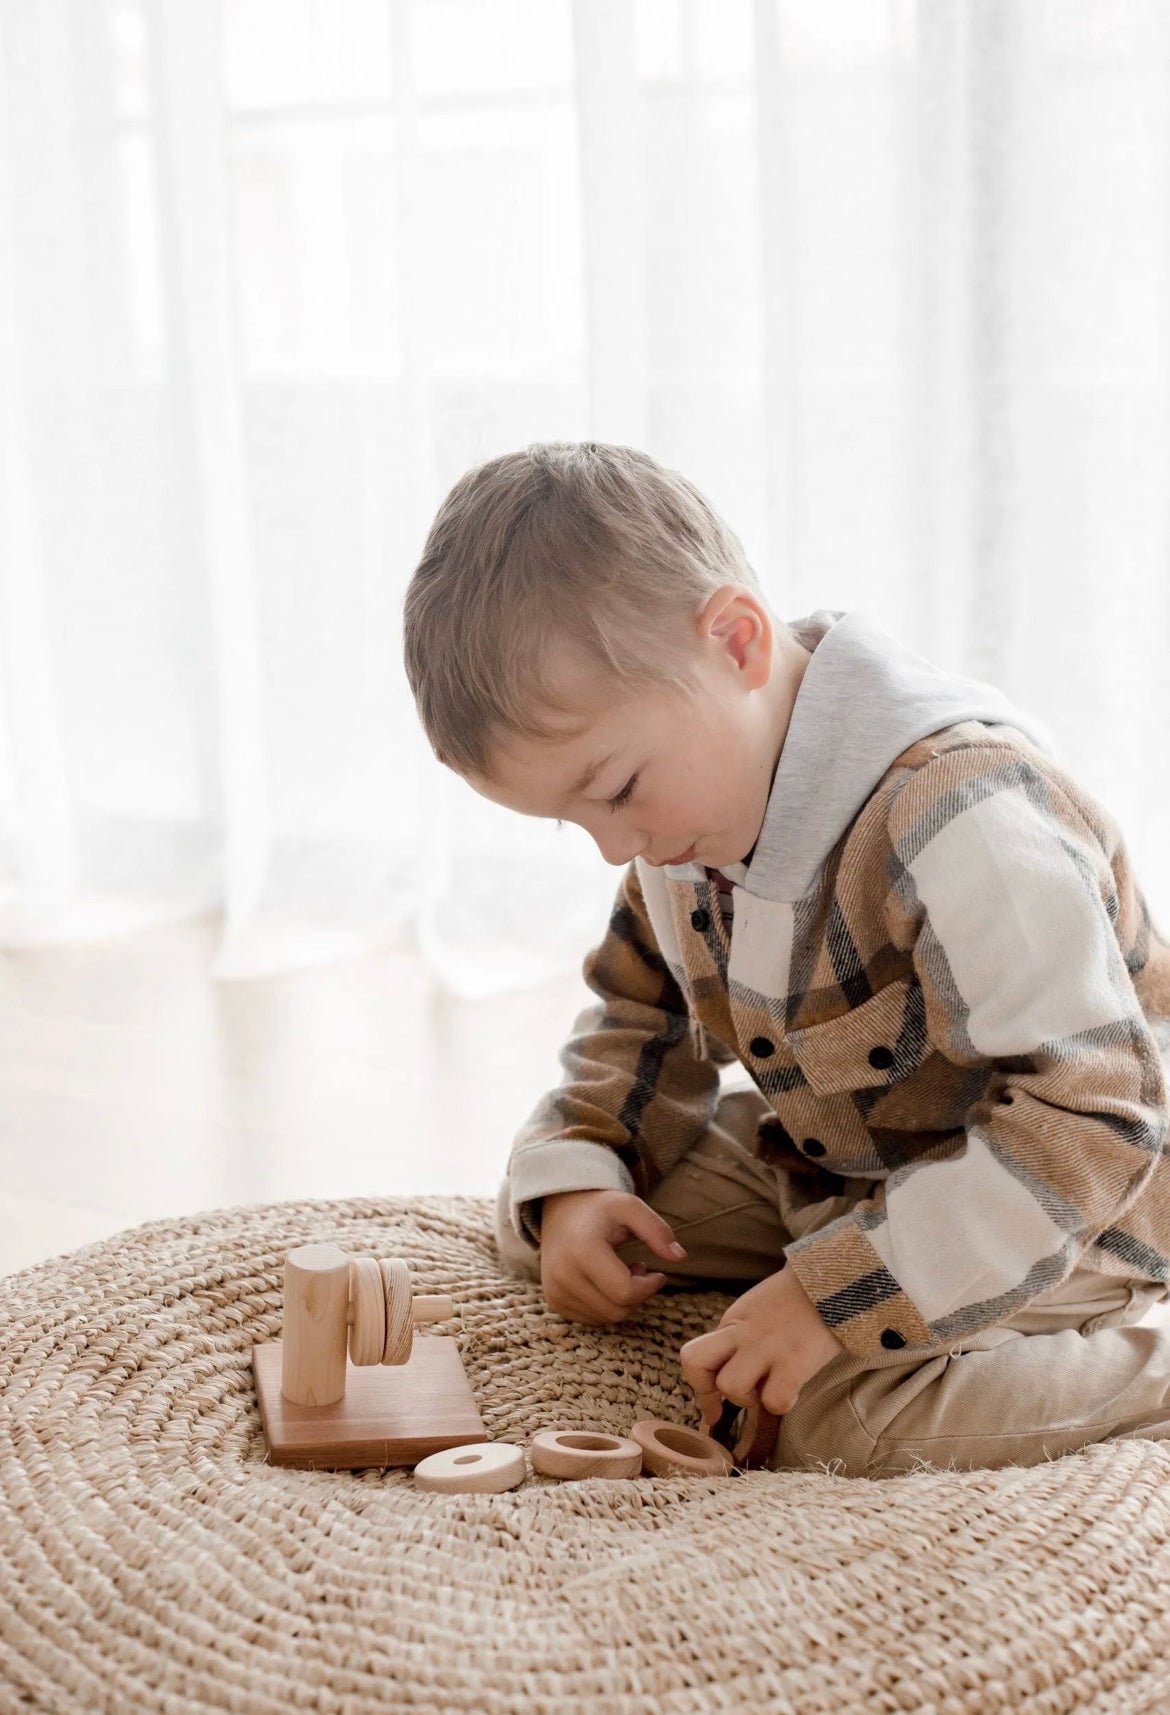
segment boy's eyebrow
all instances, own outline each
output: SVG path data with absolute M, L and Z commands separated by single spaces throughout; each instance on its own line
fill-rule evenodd
M 614 753 L 610 753 L 608 756 L 588 766 L 570 789 L 570 795 L 575 796 L 583 792 L 586 788 L 612 759 Z

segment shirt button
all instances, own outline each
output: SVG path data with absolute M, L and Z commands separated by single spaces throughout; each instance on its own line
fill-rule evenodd
M 870 1065 L 876 1069 L 885 1070 L 894 1064 L 895 1057 L 892 1051 L 886 1046 L 879 1046 L 870 1050 L 868 1057 Z
M 880 1340 L 882 1346 L 889 1349 L 898 1349 L 905 1346 L 906 1340 L 900 1333 L 892 1329 L 886 1329 L 881 1333 Z
M 757 1036 L 750 1041 L 750 1052 L 757 1057 L 769 1057 L 775 1052 L 775 1044 L 765 1036 Z
M 817 1139 L 812 1137 L 804 1139 L 803 1148 L 806 1154 L 817 1157 L 822 1156 L 826 1153 L 825 1146 Z
M 697 932 L 705 932 L 710 924 L 710 915 L 703 907 L 691 912 L 691 925 Z

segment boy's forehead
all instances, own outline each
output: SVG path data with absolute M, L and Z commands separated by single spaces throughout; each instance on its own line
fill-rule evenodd
M 612 708 L 591 718 L 581 718 L 569 726 L 556 722 L 550 739 L 534 739 L 514 733 L 500 738 L 491 749 L 490 776 L 474 783 L 490 797 L 498 793 L 533 807 L 535 813 L 561 814 L 611 770 L 630 757 L 640 738 L 639 710 Z
M 492 751 L 491 778 L 502 787 L 538 784 L 546 790 L 555 790 L 567 797 L 583 790 L 594 765 L 605 760 L 615 748 L 616 738 L 603 736 L 604 720 L 587 720 L 546 740 L 513 735 L 499 742 Z

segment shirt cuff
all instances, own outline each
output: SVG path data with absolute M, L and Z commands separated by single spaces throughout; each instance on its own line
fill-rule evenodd
M 635 1189 L 632 1175 L 613 1149 L 605 1145 L 577 1139 L 555 1139 L 530 1145 L 515 1153 L 509 1165 L 509 1210 L 512 1224 L 518 1236 L 534 1250 L 539 1248 L 543 1197 L 574 1190 L 615 1189 L 631 1192 Z
M 847 1350 L 857 1357 L 872 1356 L 876 1350 L 934 1346 L 936 1340 L 922 1316 L 864 1235 L 854 1211 L 842 1216 L 822 1229 L 797 1240 L 786 1248 L 786 1266 L 792 1269 L 824 1322 Z

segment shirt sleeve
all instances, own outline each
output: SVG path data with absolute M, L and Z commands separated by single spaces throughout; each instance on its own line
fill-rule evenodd
M 712 1122 L 719 1094 L 719 1072 L 711 1057 L 694 1052 L 687 1002 L 657 943 L 633 861 L 622 875 L 604 939 L 584 960 L 583 977 L 599 1000 L 580 1011 L 558 1056 L 565 1075 L 558 1087 L 544 1095 L 513 1141 L 508 1170 L 511 1220 L 518 1236 L 539 1248 L 541 1197 L 575 1189 L 618 1188 L 646 1198 Z
M 1151 1180 L 1166 1144 L 1168 1124 L 1165 1069 L 1115 928 L 1120 906 L 1108 842 L 1049 771 L 973 749 L 925 764 L 892 800 L 889 825 L 890 925 L 909 939 L 914 979 L 921 985 L 929 1047 L 963 1068 L 986 1068 L 985 1095 L 967 1111 L 965 1146 L 944 1158 L 906 1162 L 844 1217 L 787 1247 L 786 1256 L 822 1317 L 845 1347 L 859 1356 L 880 1347 L 925 1346 L 992 1327 L 1068 1276 L 1090 1246 L 1134 1264 L 1134 1244 L 1117 1226 Z

